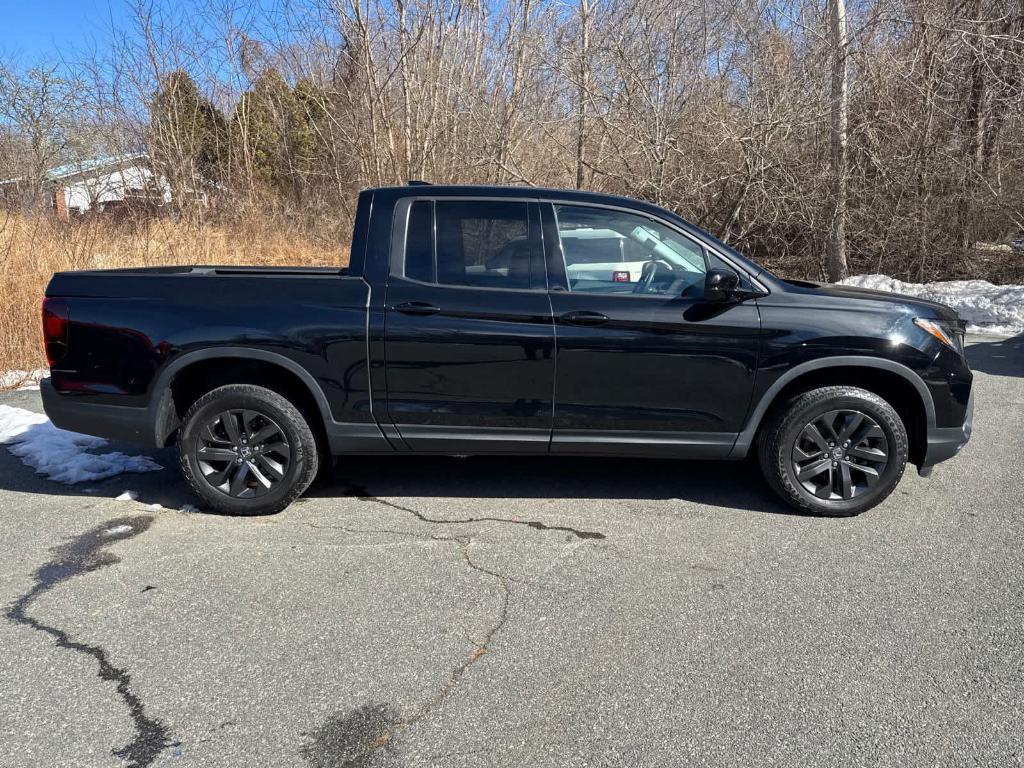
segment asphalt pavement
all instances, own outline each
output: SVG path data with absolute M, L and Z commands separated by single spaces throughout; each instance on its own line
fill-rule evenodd
M 309 766 L 313 768 L 439 766 L 1010 766 L 1024 762 L 1024 337 L 972 343 L 968 353 L 977 376 L 975 437 L 961 455 L 924 480 L 910 469 L 886 503 L 852 520 L 796 515 L 773 498 L 752 464 L 631 460 L 391 457 L 346 459 L 293 507 L 271 518 L 237 519 L 182 507 L 194 503 L 167 450 L 151 454 L 166 470 L 68 487 L 41 478 L 0 448 L 0 766 Z M 0 403 L 40 410 L 38 392 L 0 394 Z M 114 500 L 126 489 L 138 492 L 137 501 Z

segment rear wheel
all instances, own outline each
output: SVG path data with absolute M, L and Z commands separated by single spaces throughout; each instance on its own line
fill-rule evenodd
M 908 456 L 908 440 L 904 425 L 896 411 L 883 398 L 857 387 L 833 386 L 813 390 L 798 396 L 777 413 L 761 435 L 759 454 L 761 469 L 769 485 L 789 504 L 800 510 L 826 516 L 853 516 L 873 507 L 890 495 L 902 476 Z
M 316 474 L 318 463 L 316 441 L 305 418 L 291 402 L 276 392 L 259 386 L 238 384 L 220 387 L 201 397 L 188 410 L 178 442 L 179 462 L 184 475 L 197 494 L 218 511 L 236 515 L 258 515 L 275 513 L 285 508 L 308 488 Z

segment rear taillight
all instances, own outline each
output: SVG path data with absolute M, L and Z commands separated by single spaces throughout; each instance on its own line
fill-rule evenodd
M 47 297 L 43 299 L 42 314 L 44 345 L 48 362 L 51 368 L 62 359 L 67 350 L 69 319 L 69 310 L 65 302 L 60 299 Z

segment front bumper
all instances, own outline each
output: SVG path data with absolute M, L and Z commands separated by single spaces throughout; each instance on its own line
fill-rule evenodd
M 927 446 L 925 458 L 918 471 L 924 474 L 936 464 L 954 457 L 970 439 L 972 433 L 974 409 L 974 392 L 972 388 L 963 425 L 957 427 L 929 429 L 927 437 Z
M 154 422 L 148 408 L 117 406 L 88 402 L 83 396 L 63 395 L 56 391 L 49 379 L 44 379 L 39 383 L 44 411 L 54 425 L 65 430 L 126 442 L 144 444 L 149 446 L 154 444 Z

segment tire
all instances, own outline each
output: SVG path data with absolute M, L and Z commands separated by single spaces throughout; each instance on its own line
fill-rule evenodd
M 316 475 L 319 461 L 316 440 L 305 418 L 291 402 L 272 390 L 255 385 L 235 384 L 217 388 L 198 399 L 188 410 L 178 442 L 178 457 L 182 473 L 194 491 L 210 507 L 226 514 L 248 516 L 272 514 L 283 510 L 307 489 Z
M 879 504 L 892 492 L 902 477 L 908 457 L 908 438 L 903 422 L 891 405 L 874 393 L 853 386 L 830 386 L 809 391 L 797 396 L 774 414 L 759 437 L 758 456 L 761 469 L 768 484 L 788 504 L 800 511 L 821 516 L 844 517 L 857 515 Z

